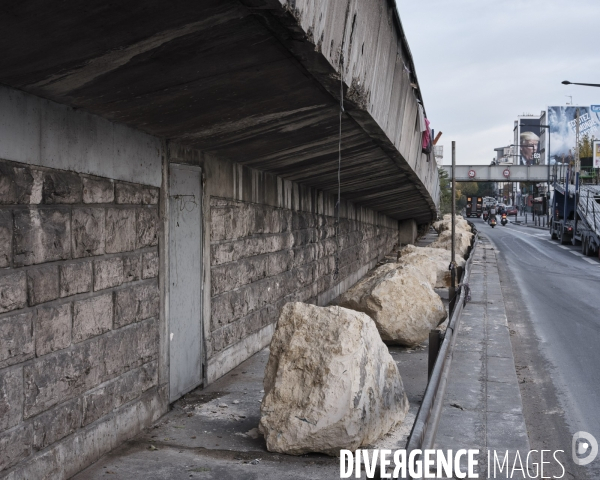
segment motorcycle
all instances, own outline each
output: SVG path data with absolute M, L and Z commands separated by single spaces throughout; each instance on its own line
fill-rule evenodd
M 496 227 L 496 220 L 495 216 L 490 218 L 489 222 L 488 222 L 491 227 L 494 228 L 495 225 Z
M 505 213 L 503 215 L 502 213 L 501 222 L 502 226 L 504 226 L 508 223 L 507 216 Z

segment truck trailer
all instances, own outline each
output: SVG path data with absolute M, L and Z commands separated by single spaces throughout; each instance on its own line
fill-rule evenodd
M 577 191 L 576 185 L 569 185 L 568 178 L 565 184 L 556 183 L 551 204 L 551 213 L 550 228 L 551 238 L 557 240 L 562 244 L 570 243 L 575 246 L 580 245 L 584 256 L 598 256 L 600 251 L 600 185 L 581 185 Z

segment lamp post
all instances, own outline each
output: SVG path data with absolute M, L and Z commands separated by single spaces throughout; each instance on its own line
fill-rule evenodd
M 600 87 L 600 84 L 581 83 L 571 82 L 566 80 L 561 82 L 561 83 L 565 85 L 578 85 L 596 87 Z

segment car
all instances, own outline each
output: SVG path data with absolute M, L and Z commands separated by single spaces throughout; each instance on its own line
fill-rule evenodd
M 516 206 L 512 205 L 510 206 L 508 206 L 506 210 L 507 215 L 515 215 L 515 217 L 518 213 L 518 210 Z

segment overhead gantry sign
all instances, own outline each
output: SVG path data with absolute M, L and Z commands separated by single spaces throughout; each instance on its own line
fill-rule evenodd
M 518 165 L 455 165 L 456 181 L 460 182 L 477 181 L 511 182 L 523 182 L 527 181 L 536 182 L 547 182 L 549 178 L 549 169 L 547 165 L 534 165 L 530 166 Z M 442 166 L 448 173 L 449 178 L 452 179 L 452 170 L 451 166 Z

